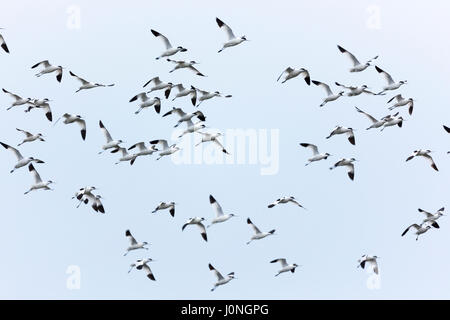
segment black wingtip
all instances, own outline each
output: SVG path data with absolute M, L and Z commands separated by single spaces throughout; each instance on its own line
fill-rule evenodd
M 311 82 L 311 81 L 310 77 L 305 77 L 305 81 L 309 86 Z
M 101 120 L 99 120 L 99 124 L 100 128 L 105 128 Z
M 353 145 L 355 145 L 355 137 L 353 136 L 348 138 L 349 142 Z
M 152 34 L 156 37 L 161 35 L 161 34 L 153 29 L 151 29 Z
M 274 229 L 269 231 L 270 234 L 274 234 L 276 230 Z
M 450 127 L 448 127 L 444 125 L 443 126 L 446 132 L 450 133 Z
M 382 69 L 377 66 L 375 66 L 375 70 L 376 69 L 378 73 L 380 73 L 384 72 Z
M 210 270 L 215 270 L 215 269 L 209 262 L 208 266 Z
M 34 166 L 32 165 L 34 164 L 29 164 L 28 168 L 30 172 L 35 170 Z
M 320 85 L 320 82 L 315 80 L 311 80 L 312 83 L 316 85 Z
M 8 48 L 6 44 L 7 43 L 3 43 L 1 46 L 4 50 L 5 52 L 10 53 Z
M 207 234 L 206 233 L 202 233 L 201 235 L 203 239 L 207 242 Z
M 351 180 L 354 181 L 354 173 L 352 172 L 348 172 L 348 175 Z
M 216 17 L 216 21 L 219 27 L 222 27 L 224 24 L 224 22 L 220 20 L 220 19 Z
M 87 139 L 86 138 L 86 130 L 81 130 L 81 135 L 83 140 Z
M 127 236 L 131 236 L 131 234 L 130 230 L 126 230 L 125 235 Z
M 211 195 L 210 194 L 209 199 L 211 204 L 215 203 L 216 202 L 215 198 Z
M 252 220 L 251 222 L 250 218 L 247 219 L 247 224 L 252 224 Z
M 147 277 L 152 280 L 155 281 L 156 281 L 156 280 L 153 274 L 148 274 Z
M 341 53 L 343 53 L 347 51 L 342 47 L 339 45 L 337 45 L 338 48 Z

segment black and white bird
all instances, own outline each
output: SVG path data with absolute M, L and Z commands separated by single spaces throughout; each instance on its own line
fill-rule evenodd
M 261 232 L 256 225 L 255 226 L 249 217 L 247 220 L 247 224 L 251 225 L 255 233 L 247 243 L 247 245 L 251 243 L 254 240 L 259 240 L 271 235 L 275 235 L 274 234 L 276 230 L 274 229 L 267 232 Z
M 338 167 L 347 167 L 349 179 L 350 178 L 353 182 L 354 178 L 354 174 L 355 170 L 354 167 L 354 163 L 356 160 L 357 159 L 353 158 L 348 159 L 344 158 L 336 162 L 331 168 L 330 166 L 330 170 L 332 170 Z
M 14 167 L 10 172 L 11 173 L 12 173 L 16 170 L 29 164 L 33 162 L 38 163 L 44 163 L 44 161 L 31 157 L 24 158 L 20 152 L 15 148 L 2 142 L 0 142 L 1 145 L 6 149 L 14 153 L 18 161 Z
M 22 132 L 25 136 L 25 137 L 20 144 L 17 145 L 20 146 L 25 143 L 30 142 L 38 141 L 42 141 L 44 142 L 43 136 L 41 133 L 33 134 L 27 131 L 17 128 L 16 129 L 17 131 Z
M 440 217 L 444 216 L 445 207 L 442 207 L 434 213 L 429 212 L 420 208 L 417 210 L 421 213 L 424 214 L 426 218 L 422 221 L 425 222 L 433 222 L 437 221 Z M 432 225 L 433 227 L 438 228 L 438 226 L 434 225 Z
M 360 267 L 364 270 L 366 266 L 372 270 L 375 274 L 379 274 L 379 270 L 377 260 L 379 257 L 375 255 L 373 256 L 372 256 L 365 254 L 358 261 L 358 267 Z
M 51 73 L 56 72 L 56 78 L 58 82 L 61 82 L 62 77 L 64 68 L 61 66 L 52 66 L 47 59 L 36 64 L 31 67 L 33 69 L 39 66 L 42 67 L 41 71 L 35 75 L 38 77 L 42 76 L 42 75 Z
M 48 121 L 52 122 L 53 117 L 51 108 L 48 102 L 51 100 L 45 99 L 42 100 L 34 99 L 25 111 L 25 112 L 29 112 L 34 109 L 42 109 L 45 113 L 45 115 L 48 120 Z
M 353 64 L 353 68 L 352 66 L 349 71 L 352 72 L 359 72 L 363 71 L 368 68 L 371 64 L 372 61 L 378 58 L 378 56 L 376 56 L 369 60 L 365 63 L 362 64 L 354 55 L 342 47 L 343 46 L 338 45 L 337 48 L 338 46 L 339 51 L 345 55 L 350 59 Z
M 211 99 L 215 97 L 219 97 L 230 98 L 233 96 L 231 95 L 224 95 L 218 91 L 212 92 L 205 91 L 203 90 L 197 89 L 197 91 L 202 95 L 198 98 L 199 104 L 198 102 L 197 107 L 200 106 L 201 103 L 207 100 Z
M 64 120 L 63 123 L 66 124 L 77 123 L 80 127 L 80 131 L 82 139 L 85 140 L 86 138 L 86 121 L 79 115 L 74 115 L 66 113 L 61 116 L 65 119 Z
M 308 148 L 312 151 L 313 155 L 311 158 L 307 159 L 308 163 L 305 164 L 305 167 L 313 162 L 314 162 L 322 160 L 326 160 L 332 154 L 326 153 L 319 153 L 318 147 L 316 145 L 308 143 L 300 143 L 300 146 L 307 148 Z
M 224 43 L 222 49 L 219 50 L 218 53 L 222 52 L 224 49 L 238 45 L 245 41 L 248 41 L 246 37 L 247 36 L 236 37 L 233 32 L 231 28 L 221 20 L 220 19 L 216 17 L 216 23 L 218 24 L 219 28 L 223 29 L 227 33 L 228 39 L 228 41 Z
M 75 196 L 79 201 L 77 208 L 82 204 L 80 203 L 88 204 L 90 201 L 92 209 L 96 212 L 99 212 L 103 214 L 105 213 L 105 210 L 102 201 L 101 203 L 102 196 L 93 194 L 92 191 L 95 190 L 95 187 L 87 187 L 85 188 L 81 188 L 75 195 Z
M 382 91 L 378 94 L 381 94 L 385 92 L 385 91 L 394 90 L 398 89 L 399 88 L 403 85 L 407 83 L 407 81 L 405 80 L 397 82 L 394 81 L 390 74 L 389 74 L 377 66 L 375 66 L 375 68 L 377 71 L 377 72 L 382 74 L 385 78 L 388 84 L 387 86 L 383 87 L 383 91 Z
M 0 36 L 0 45 L 3 50 L 7 53 L 11 53 L 9 51 L 9 49 L 1 33 Z M 5 28 L 0 28 L 0 30 L 2 30 Z
M 435 171 L 439 171 L 431 155 L 429 154 L 433 151 L 429 150 L 419 149 L 420 150 L 416 150 L 405 160 L 408 161 L 409 161 L 416 157 L 423 157 L 431 162 L 431 166 Z
M 200 120 L 195 123 L 194 124 L 191 119 L 185 121 L 187 126 L 187 128 L 177 137 L 180 138 L 189 133 L 193 133 L 205 128 L 206 128 L 206 126 L 203 121 Z
M 207 241 L 207 235 L 205 227 L 202 222 L 203 221 L 206 219 L 199 217 L 195 217 L 193 218 L 189 218 L 182 227 L 182 230 L 183 232 L 187 225 L 196 225 L 199 227 L 202 238 L 206 241 Z
M 191 61 L 175 60 L 167 59 L 168 62 L 171 62 L 175 64 L 175 67 L 171 70 L 168 72 L 170 73 L 174 72 L 176 70 L 183 69 L 187 69 L 195 73 L 196 75 L 201 76 L 206 76 L 200 72 L 194 65 L 199 64 L 199 63 L 195 61 Z
M 29 172 L 31 172 L 33 174 L 35 182 L 30 188 L 29 190 L 24 193 L 24 194 L 28 194 L 30 192 L 34 190 L 44 189 L 45 190 L 54 190 L 50 188 L 49 185 L 54 183 L 54 182 L 50 180 L 46 181 L 42 181 L 42 180 L 39 174 L 34 167 L 33 164 L 30 163 L 28 169 L 29 167 Z
M 195 112 L 189 114 L 185 112 L 180 108 L 177 108 L 173 107 L 173 109 L 165 113 L 162 117 L 165 117 L 169 115 L 174 114 L 178 115 L 179 117 L 177 124 L 173 127 L 177 127 L 183 122 L 185 122 L 190 120 L 195 117 L 197 117 L 200 121 L 204 121 L 207 119 L 206 118 L 203 113 L 199 110 Z
M 330 88 L 329 85 L 319 81 L 313 80 L 312 79 L 312 83 L 323 88 L 326 91 L 327 95 L 327 96 L 320 105 L 320 107 L 322 107 L 329 102 L 331 102 L 337 100 L 338 98 L 343 96 L 345 92 L 343 91 L 340 92 L 336 94 L 333 93 Z
M 397 102 L 393 105 L 389 107 L 389 110 L 392 110 L 396 108 L 408 105 L 408 111 L 409 115 L 412 115 L 414 106 L 414 99 L 412 98 L 405 99 L 400 93 L 389 100 L 387 103 L 389 103 L 395 99 Z
M 192 105 L 195 106 L 197 101 L 197 89 L 193 86 L 192 86 L 188 89 L 183 86 L 183 84 L 179 84 L 172 86 L 175 87 L 178 91 L 178 92 L 174 98 L 171 100 L 173 101 L 178 98 L 190 95 L 191 99 Z
M 114 153 L 119 151 L 120 145 L 120 144 L 124 142 L 121 140 L 113 140 L 109 132 L 104 125 L 100 119 L 99 124 L 99 126 L 101 129 L 104 135 L 106 140 L 106 144 L 102 146 L 102 149 L 104 149 L 98 153 L 100 154 L 109 149 L 114 149 L 110 152 Z
M 146 147 L 145 142 L 140 142 L 138 143 L 137 143 L 128 148 L 128 150 L 131 150 L 137 148 L 138 150 L 134 155 L 137 157 L 142 156 L 151 155 L 156 152 L 158 151 L 158 150 L 155 145 L 152 145 L 148 147 Z
M 210 290 L 213 291 L 218 287 L 222 285 L 224 285 L 234 279 L 235 279 L 234 272 L 232 272 L 226 275 L 226 277 L 222 276 L 223 275 L 210 264 L 209 265 L 209 269 L 214 272 L 215 276 L 217 277 L 217 281 L 214 285 L 214 287 Z
M 140 259 L 136 260 L 136 262 L 131 264 L 128 273 L 130 273 L 134 267 L 135 268 L 138 270 L 144 270 L 146 274 L 147 277 L 151 280 L 156 281 L 156 280 L 153 273 L 148 264 L 150 262 L 154 261 L 154 260 L 150 258 L 145 258 L 147 259 Z
M 415 229 L 416 241 L 417 241 L 420 235 L 425 233 L 431 228 L 433 224 L 438 226 L 436 221 L 426 221 L 420 224 L 420 225 L 415 223 L 415 224 L 410 225 L 402 234 L 401 236 L 404 236 L 411 228 L 414 229 Z
M 308 71 L 309 70 L 307 70 L 303 68 L 296 69 L 291 67 L 288 67 L 281 73 L 277 80 L 278 82 L 282 76 L 285 75 L 284 79 L 283 79 L 282 83 L 284 83 L 287 81 L 300 75 L 302 75 L 307 85 L 310 85 L 311 81 L 310 75 Z
M 133 165 L 136 159 L 137 159 L 137 155 L 128 153 L 127 149 L 119 146 L 118 151 L 122 153 L 122 155 L 115 164 L 117 165 L 118 164 L 122 162 L 128 162 L 129 160 L 130 165 Z
M 147 93 L 152 93 L 150 92 L 161 90 L 165 90 L 164 93 L 166 99 L 169 97 L 171 90 L 173 86 L 173 83 L 171 82 L 166 83 L 160 80 L 159 76 L 155 77 L 146 82 L 143 87 L 145 87 L 151 83 L 153 83 L 154 84 Z
M 30 98 L 23 98 L 20 96 L 16 94 L 10 92 L 3 88 L 2 87 L 2 91 L 10 96 L 14 99 L 14 102 L 5 110 L 9 110 L 14 107 L 24 105 L 31 104 L 32 99 Z
M 348 138 L 348 141 L 353 145 L 355 145 L 355 141 L 354 130 L 351 128 L 349 128 L 341 126 L 338 126 L 325 138 L 328 139 L 335 135 L 343 134 L 347 134 Z
M 296 205 L 301 208 L 305 209 L 306 211 L 306 208 L 301 205 L 293 196 L 285 196 L 278 199 L 272 203 L 268 205 L 268 208 L 272 208 L 279 204 L 283 204 L 292 203 Z
M 130 251 L 139 249 L 143 249 L 148 250 L 145 246 L 150 244 L 147 242 L 137 242 L 135 238 L 132 235 L 130 231 L 131 230 L 126 230 L 125 235 L 128 239 L 130 243 L 130 246 L 127 248 L 125 253 L 124 256 L 126 256 Z
M 199 131 L 197 131 L 202 137 L 200 142 L 197 143 L 196 146 L 206 142 L 212 142 L 216 145 L 221 149 L 223 153 L 228 154 L 230 154 L 224 147 L 220 141 L 219 142 L 218 137 L 222 136 L 222 133 L 218 132 L 219 133 L 207 133 Z
M 212 195 L 210 195 L 209 198 L 210 203 L 212 206 L 216 215 L 215 216 L 212 220 L 210 225 L 208 225 L 208 228 L 214 224 L 221 223 L 227 221 L 233 217 L 237 217 L 236 216 L 235 214 L 224 214 L 222 207 L 220 205 Z
M 271 263 L 275 263 L 279 262 L 280 263 L 282 268 L 281 268 L 275 276 L 277 276 L 281 274 L 282 273 L 289 272 L 294 273 L 296 268 L 300 266 L 296 264 L 288 264 L 285 258 L 279 258 L 271 261 L 269 262 Z
M 150 144 L 154 144 L 152 145 L 158 144 L 162 146 L 162 150 L 161 148 L 159 152 L 159 157 L 155 160 L 158 160 L 165 156 L 167 156 L 171 155 L 180 150 L 182 149 L 175 144 L 171 144 L 173 145 L 169 146 L 167 140 L 161 139 L 158 140 L 156 140 L 150 141 Z
M 163 35 L 157 31 L 151 29 L 152 34 L 156 37 L 162 40 L 166 48 L 166 49 L 160 56 L 156 58 L 157 60 L 163 57 L 166 57 L 174 55 L 179 52 L 186 52 L 187 50 L 188 49 L 181 47 L 183 46 L 173 47 L 167 37 Z
M 379 120 L 377 119 L 371 115 L 363 111 L 357 107 L 355 107 L 358 112 L 364 115 L 371 121 L 372 125 L 365 130 L 368 130 L 374 128 L 378 128 L 384 125 L 384 124 L 388 118 L 383 119 Z
M 80 92 L 78 91 L 84 90 L 101 87 L 111 87 L 115 85 L 116 84 L 106 84 L 108 85 L 103 84 L 90 82 L 78 76 L 71 71 L 69 71 L 69 72 L 71 76 L 76 78 L 77 79 L 81 82 L 81 85 L 77 91 L 75 91 L 75 93 Z
M 136 114 L 140 113 L 143 109 L 153 106 L 154 106 L 155 112 L 159 114 L 161 109 L 161 101 L 159 97 L 155 97 L 151 99 L 147 96 L 146 92 L 143 92 L 136 95 L 129 100 L 129 102 L 133 102 L 139 99 L 141 102 L 139 105 L 139 109 L 134 113 Z
M 160 202 L 156 208 L 152 211 L 152 213 L 156 213 L 157 211 L 169 209 L 169 212 L 172 217 L 176 216 L 175 215 L 175 202 Z
M 359 95 L 363 93 L 365 93 L 371 95 L 384 95 L 384 93 L 375 93 L 369 90 L 367 85 L 357 86 L 349 86 L 341 84 L 337 82 L 334 83 L 337 85 L 337 86 L 345 88 L 349 90 L 346 95 L 350 97 L 358 96 Z
M 383 124 L 381 128 L 381 131 L 388 127 L 396 126 L 396 125 L 400 128 L 402 128 L 403 124 L 403 123 L 405 120 L 402 116 L 398 116 L 398 112 L 397 114 L 393 116 L 389 116 L 384 119 L 385 122 Z

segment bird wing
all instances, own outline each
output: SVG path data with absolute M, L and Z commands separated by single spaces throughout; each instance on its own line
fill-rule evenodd
M 214 272 L 216 276 L 219 281 L 224 279 L 224 278 L 219 271 L 217 271 L 210 263 L 209 265 L 209 269 Z
M 9 95 L 15 99 L 16 100 L 20 100 L 23 98 L 19 96 L 10 92 L 3 88 L 2 87 L 3 92 L 7 93 Z
M 209 199 L 212 206 L 215 212 L 217 217 L 223 216 L 223 214 L 224 214 L 221 206 L 220 205 L 212 195 L 210 195 Z
M 155 37 L 159 37 L 163 42 L 165 45 L 167 50 L 171 49 L 172 47 L 171 43 L 169 41 L 165 36 L 158 32 L 152 29 L 151 30 L 151 31 Z
M 354 164 L 352 163 L 348 164 L 346 166 L 348 169 L 348 175 L 352 181 L 353 179 L 354 181 Z
M 262 232 L 255 226 L 257 225 L 254 225 L 250 219 L 249 217 L 247 220 L 247 222 L 250 226 L 251 224 L 251 226 L 254 230 L 256 234 L 258 234 Z
M 46 68 L 50 66 L 50 64 L 48 60 L 44 60 L 44 61 L 39 62 L 32 66 L 32 69 L 38 67 L 39 65 L 43 65 Z
M 221 20 L 220 19 L 216 17 L 216 21 L 219 27 L 224 29 L 226 32 L 228 36 L 229 40 L 231 40 L 235 38 L 235 36 L 231 28 Z
M 329 85 L 326 84 L 322 82 L 314 80 L 312 80 L 313 84 L 317 85 L 315 86 L 320 86 L 325 89 L 325 90 L 328 95 L 328 96 L 333 95 L 333 93 L 330 88 Z
M 410 228 L 415 228 L 417 230 L 421 229 L 419 228 L 421 227 L 417 224 L 413 224 L 411 225 L 403 232 L 401 236 L 403 236 L 408 232 Z
M 277 80 L 278 82 L 279 80 L 282 76 L 284 73 L 288 73 L 288 74 L 292 72 L 294 69 L 290 67 L 289 67 L 285 69 L 280 75 Z
M 342 87 L 347 88 L 345 89 L 353 90 L 357 88 L 357 87 L 352 86 L 348 86 L 341 84 L 337 82 L 335 82 L 336 85 Z
M 197 226 L 200 228 L 200 232 L 204 240 L 207 241 L 207 235 L 205 227 L 200 221 L 198 224 L 197 222 Z
M 71 71 L 69 71 L 70 75 L 78 79 L 83 85 L 86 84 L 90 83 L 90 82 L 78 76 Z
M 29 171 L 32 172 L 32 173 L 34 177 L 36 185 L 37 184 L 42 182 L 42 180 L 39 174 L 34 167 L 33 164 L 30 164 L 29 167 Z
M 280 259 L 276 259 L 269 262 L 272 263 L 280 262 L 282 267 L 286 267 L 287 266 L 287 262 L 285 258 L 278 258 Z
M 192 66 L 190 66 L 187 68 L 195 73 L 197 74 L 195 75 L 204 76 L 198 69 L 191 65 Z
M 313 154 L 313 155 L 317 155 L 319 152 L 318 147 L 316 145 L 307 143 L 300 143 L 300 145 L 306 148 L 310 148 L 312 150 Z
M 126 236 L 129 240 L 131 244 L 132 245 L 136 245 L 137 243 L 136 239 L 134 238 L 129 230 L 126 231 Z
M 398 102 L 403 101 L 401 100 L 405 100 L 404 99 L 401 94 L 399 94 L 395 96 L 390 99 L 387 103 L 389 103 L 393 100 L 396 99 L 397 101 Z
M 433 214 L 424 210 L 419 208 L 418 211 L 426 215 L 427 218 L 433 217 Z
M 354 66 L 356 66 L 360 65 L 360 63 L 356 57 L 351 53 L 342 47 L 338 45 L 339 46 L 337 46 L 340 52 L 344 54 L 351 59 L 352 62 Z
M 109 132 L 104 126 L 101 120 L 99 121 L 99 125 L 106 139 L 107 143 L 111 142 L 113 140 Z
M 167 140 L 159 139 L 161 140 L 155 140 L 149 142 L 152 144 L 161 144 L 164 150 L 169 148 Z
M 367 117 L 368 117 L 371 122 L 374 123 L 378 122 L 378 120 L 369 114 L 363 111 L 357 107 L 355 107 L 358 112 L 363 114 Z
M 17 158 L 18 160 L 19 161 L 23 159 L 23 157 L 19 151 L 13 147 L 10 146 L 4 143 L 0 142 L 0 143 L 4 148 L 13 152 Z
M 16 128 L 16 130 L 21 132 L 25 134 L 26 137 L 30 137 L 34 135 L 29 132 L 18 128 Z
M 450 127 L 448 127 L 444 125 L 445 126 L 443 126 L 445 131 L 449 133 L 450 133 Z
M 431 155 L 427 154 L 423 155 L 422 156 L 427 159 L 431 162 L 431 166 L 434 170 L 438 171 L 438 169 Z
M 152 271 L 148 265 L 147 263 L 144 263 L 142 267 L 146 274 L 149 279 L 154 280 L 155 280 L 155 278 Z
M 141 142 L 137 143 L 128 148 L 128 150 L 130 150 L 134 148 L 138 147 L 139 151 L 143 151 L 146 150 L 145 143 L 146 142 Z
M 394 82 L 394 81 L 390 74 L 389 74 L 377 66 L 375 66 L 375 70 L 376 69 L 378 73 L 382 73 L 386 80 L 387 80 L 388 84 L 393 84 Z
M 74 121 L 79 125 L 81 129 L 81 134 L 84 141 L 86 137 L 86 123 L 84 119 L 78 118 L 78 119 Z

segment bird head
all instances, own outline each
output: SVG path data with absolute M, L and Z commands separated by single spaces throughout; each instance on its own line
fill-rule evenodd
M 182 52 L 186 52 L 187 50 L 187 49 L 180 46 L 179 46 L 176 48 Z

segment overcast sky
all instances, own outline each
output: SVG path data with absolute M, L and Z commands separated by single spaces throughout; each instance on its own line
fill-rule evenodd
M 6 110 L 12 101 L 8 95 L 0 94 L 0 141 L 15 146 L 23 139 L 17 128 L 43 133 L 48 141 L 30 143 L 19 147 L 24 156 L 34 156 L 46 162 L 35 166 L 43 179 L 55 180 L 54 191 L 38 191 L 23 195 L 34 181 L 26 167 L 9 174 L 17 159 L 7 150 L 0 150 L 0 188 L 3 209 L 0 220 L 1 263 L 0 268 L 0 298 L 69 299 L 429 299 L 450 298 L 449 258 L 450 224 L 446 216 L 439 221 L 442 228 L 431 230 L 416 241 L 414 235 L 399 236 L 409 224 L 422 221 L 418 208 L 434 211 L 448 204 L 450 137 L 441 127 L 450 121 L 446 94 L 450 85 L 450 47 L 448 39 L 450 3 L 435 0 L 432 6 L 422 1 L 319 1 L 304 3 L 296 1 L 257 2 L 229 1 L 128 1 L 120 4 L 103 1 L 11 1 L 1 5 L 1 31 L 12 53 L 0 52 L 1 87 L 26 97 L 50 98 L 55 121 L 65 112 L 82 115 L 87 121 L 87 140 L 82 142 L 78 126 L 59 123 L 53 126 L 39 109 L 25 114 L 22 107 Z M 179 163 L 174 159 L 139 158 L 133 166 L 126 163 L 115 165 L 118 155 L 98 153 L 105 141 L 97 123 L 101 119 L 114 138 L 124 140 L 127 147 L 137 142 L 164 139 L 179 143 L 173 130 L 177 116 L 161 118 L 152 108 L 135 115 L 137 104 L 128 102 L 152 77 L 234 95 L 229 99 L 213 99 L 201 105 L 210 131 L 219 130 L 224 133 L 223 144 L 233 146 L 226 133 L 239 129 L 256 134 L 258 144 L 245 147 L 259 154 L 254 164 L 248 158 L 242 163 L 207 164 L 207 155 L 197 164 Z M 321 88 L 306 85 L 300 77 L 281 84 L 275 80 L 287 66 L 308 68 L 313 80 L 368 86 L 378 92 L 386 82 L 372 67 L 358 74 L 349 73 L 350 62 L 336 49 L 338 43 L 363 60 L 379 55 L 376 63 L 398 80 L 409 80 L 399 91 L 382 96 L 344 97 L 319 109 L 325 93 Z M 355 111 L 355 105 L 379 118 L 389 113 L 387 101 L 396 93 L 417 99 L 412 117 L 400 109 L 406 120 L 402 128 L 366 131 L 370 121 Z M 154 60 L 165 48 L 150 32 L 151 27 L 167 36 L 174 46 L 182 45 L 189 50 L 173 57 L 177 59 L 197 60 L 204 79 L 184 70 L 169 73 L 171 63 Z M 208 229 L 208 242 L 203 242 L 196 227 L 180 230 L 185 220 L 196 215 L 211 220 L 215 215 L 207 197 L 212 193 L 226 211 L 240 216 Z M 103 216 L 71 199 L 76 190 L 87 185 L 97 186 L 107 212 Z M 365 253 L 379 255 L 380 274 L 374 289 L 366 284 L 371 275 L 357 268 L 357 259 Z M 215 23 L 216 16 L 231 26 L 236 35 L 245 35 L 250 41 L 217 54 L 227 36 Z M 51 74 L 36 78 L 31 66 L 44 59 L 67 68 L 59 84 Z M 68 69 L 92 82 L 115 83 L 115 87 L 95 89 L 74 94 L 80 84 L 68 74 Z M 298 145 L 301 141 L 317 144 L 320 151 L 333 154 L 329 159 L 304 167 L 311 153 Z M 157 281 L 148 280 L 143 272 L 134 270 L 127 274 L 130 263 L 147 256 L 157 260 L 150 264 Z M 238 278 L 210 293 L 216 279 L 208 268 L 209 262 L 224 274 L 234 271 Z M 123 257 L 127 245 L 125 230 L 129 228 L 137 240 L 151 243 L 149 251 L 134 251 Z M 249 216 L 262 231 L 277 229 L 277 235 L 246 245 L 253 232 L 245 221 Z M 342 157 L 357 157 L 355 181 L 348 179 L 345 168 L 327 169 Z M 433 171 L 425 159 L 404 160 L 417 148 L 431 149 L 440 172 Z M 343 135 L 324 139 L 337 124 L 355 128 L 356 146 L 350 145 Z M 288 262 L 303 265 L 295 272 L 274 277 L 281 266 L 268 263 L 275 258 L 288 258 Z M 163 99 L 161 114 L 176 106 L 192 113 L 195 109 L 185 97 L 175 101 Z M 308 210 L 286 204 L 268 210 L 267 204 L 284 195 L 296 197 Z M 150 214 L 160 201 L 177 201 L 175 219 L 166 211 Z M 80 289 L 68 287 L 68 269 L 80 271 Z M 262 175 L 264 152 L 276 170 Z M 179 156 L 192 152 L 197 135 L 192 135 Z M 241 151 L 233 148 L 229 157 L 236 160 Z

